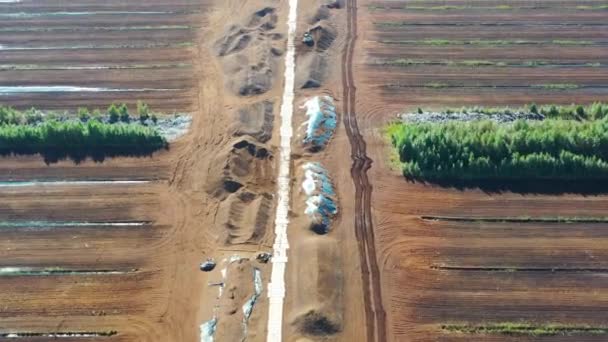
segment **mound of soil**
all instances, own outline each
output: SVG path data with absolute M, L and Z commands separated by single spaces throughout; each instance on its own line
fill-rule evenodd
M 261 101 L 242 108 L 237 111 L 235 120 L 236 124 L 235 135 L 238 136 L 248 135 L 254 137 L 260 142 L 264 143 L 271 139 L 274 117 L 274 101 Z
M 338 36 L 338 31 L 332 22 L 332 8 L 341 8 L 333 2 L 321 5 L 312 16 L 309 21 L 310 26 L 306 32 L 310 34 L 315 44 L 307 47 L 303 41 L 298 58 L 296 74 L 296 83 L 301 89 L 310 88 L 316 88 L 320 87 L 327 77 L 327 65 L 328 51 Z
M 312 35 L 315 41 L 317 51 L 322 52 L 328 50 L 337 37 L 337 30 L 327 21 L 323 20 L 315 25 L 308 30 Z
M 282 47 L 283 35 L 272 31 L 275 30 L 278 19 L 275 8 L 265 7 L 255 12 L 240 23 L 235 23 L 229 26 L 222 36 L 214 44 L 215 53 L 222 59 L 224 66 L 224 71 L 227 76 L 226 85 L 233 93 L 243 96 L 262 94 L 268 91 L 273 85 L 275 76 L 274 72 L 283 53 Z
M 266 193 L 258 194 L 245 190 L 243 190 L 231 195 L 224 201 L 220 204 L 220 208 L 217 215 L 219 223 L 218 227 L 222 228 L 220 234 L 220 240 L 227 245 L 242 244 L 259 244 L 266 236 L 272 213 L 273 203 L 271 194 Z
M 330 8 L 324 5 L 320 6 L 316 12 L 309 21 L 309 24 L 313 25 L 319 21 L 328 19 L 331 15 Z
M 316 88 L 320 87 L 325 79 L 327 65 L 324 57 L 316 53 L 309 53 L 298 58 L 298 62 L 296 70 L 296 83 L 301 89 L 312 88 Z
M 210 171 L 207 190 L 212 195 L 223 200 L 231 193 L 235 193 L 245 186 L 254 191 L 263 191 L 273 184 L 274 180 L 274 170 L 273 155 L 268 147 L 260 143 L 252 142 L 255 139 L 244 137 L 234 142 L 223 151 L 217 155 Z
M 333 321 L 328 317 L 320 312 L 313 310 L 311 310 L 297 319 L 295 323 L 298 327 L 299 332 L 304 335 L 317 336 L 328 336 L 333 335 L 341 331 L 341 326 Z
M 328 8 L 333 9 L 340 9 L 344 7 L 344 0 L 326 0 L 326 4 L 324 5 Z

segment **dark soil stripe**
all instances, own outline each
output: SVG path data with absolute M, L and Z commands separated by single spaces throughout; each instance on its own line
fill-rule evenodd
M 581 326 L 558 324 L 533 324 L 517 322 L 504 322 L 502 323 L 490 323 L 482 325 L 460 324 L 447 324 L 441 325 L 441 329 L 447 332 L 474 334 L 491 334 L 514 335 L 545 336 L 550 336 L 563 335 L 567 336 L 574 335 L 601 335 L 608 334 L 608 327 L 601 326 L 593 327 L 595 326 L 579 325 Z
M 426 215 L 419 217 L 423 220 L 440 221 L 463 222 L 479 222 L 502 223 L 608 223 L 608 217 L 475 217 L 453 216 L 438 216 Z
M 496 266 L 492 267 L 480 266 L 461 266 L 439 265 L 433 265 L 429 267 L 436 270 L 457 271 L 489 272 L 529 272 L 572 273 L 608 273 L 608 268 L 575 268 L 553 267 L 514 267 Z

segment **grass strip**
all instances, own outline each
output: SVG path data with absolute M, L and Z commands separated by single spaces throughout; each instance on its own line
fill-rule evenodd
M 549 10 L 553 9 L 566 10 L 592 11 L 603 10 L 608 10 L 608 5 L 604 4 L 600 5 L 591 5 L 565 6 L 561 7 L 541 5 L 519 6 L 504 5 L 488 6 L 453 5 L 420 6 L 416 5 L 385 5 L 373 4 L 368 6 L 369 9 L 373 11 L 399 10 L 414 11 L 442 11 L 475 10 L 485 10 L 489 11 L 498 10 L 508 11 L 529 10 Z
M 608 327 L 602 326 L 576 325 L 568 325 L 556 323 L 544 324 L 523 323 L 513 322 L 501 322 L 499 323 L 489 323 L 480 325 L 466 324 L 444 324 L 440 326 L 442 330 L 452 333 L 479 334 L 523 335 L 534 336 L 553 336 L 562 335 L 566 336 L 575 335 L 601 335 L 608 334 Z
M 436 66 L 459 67 L 524 67 L 528 68 L 543 67 L 600 67 L 604 66 L 600 62 L 588 63 L 574 63 L 536 60 L 530 60 L 514 62 L 485 60 L 433 60 L 411 59 L 401 59 L 382 60 L 375 62 L 374 65 L 408 67 L 413 66 Z
M 562 83 L 553 83 L 549 84 L 539 84 L 533 85 L 530 87 L 535 88 L 541 88 L 547 90 L 569 90 L 578 89 L 580 86 L 576 84 Z
M 535 272 L 566 273 L 608 273 L 608 268 L 574 268 L 552 267 L 554 268 L 546 267 L 517 267 L 497 266 L 493 267 L 481 266 L 461 266 L 439 265 L 432 265 L 430 269 L 452 271 L 467 271 L 490 272 Z
M 531 217 L 527 216 L 515 217 L 474 217 L 452 216 L 444 216 L 424 215 L 420 217 L 423 220 L 457 222 L 475 222 L 498 223 L 608 223 L 608 217 L 562 217 L 558 216 L 554 217 Z
M 431 26 L 466 27 L 474 26 L 497 27 L 582 27 L 580 26 L 589 27 L 599 27 L 608 26 L 608 24 L 600 21 L 592 22 L 586 22 L 583 24 L 576 22 L 563 22 L 559 23 L 541 22 L 503 22 L 489 21 L 485 22 L 469 21 L 460 21 L 448 22 L 444 21 L 438 22 L 426 22 L 396 21 L 390 22 L 374 22 L 373 24 L 378 27 L 406 27 Z
M 542 84 L 520 85 L 507 85 L 485 84 L 470 84 L 470 85 L 459 83 L 449 83 L 436 81 L 419 84 L 410 84 L 394 83 L 381 85 L 381 87 L 387 89 L 418 88 L 441 89 L 502 89 L 506 90 L 511 89 L 528 89 L 533 90 L 558 91 L 570 91 L 584 89 L 598 89 L 596 90 L 608 89 L 608 85 L 572 84 Z

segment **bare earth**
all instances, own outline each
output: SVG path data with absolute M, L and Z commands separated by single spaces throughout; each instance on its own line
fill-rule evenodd
M 45 1 L 24 0 L 17 3 L 0 3 L 0 13 L 99 12 L 86 15 L 7 16 L 0 22 L 0 87 L 29 86 L 69 86 L 111 88 L 103 92 L 1 93 L 0 104 L 54 110 L 105 107 L 114 102 L 146 101 L 154 111 L 188 113 L 194 117 L 189 133 L 165 150 L 143 158 L 110 158 L 100 163 L 65 160 L 47 165 L 40 156 L 4 156 L 0 161 L 0 268 L 26 267 L 66 271 L 43 275 L 0 275 L 0 334 L 116 333 L 107 337 L 72 337 L 70 341 L 198 341 L 201 323 L 217 318 L 216 341 L 265 341 L 270 266 L 255 259 L 258 253 L 272 251 L 279 113 L 288 1 L 227 0 Z M 314 153 L 303 147 L 300 134 L 293 135 L 293 172 L 284 325 L 285 341 L 523 341 L 523 337 L 447 333 L 440 324 L 517 321 L 605 326 L 608 309 L 606 235 L 604 224 L 516 223 L 448 221 L 425 216 L 473 218 L 536 217 L 604 217 L 608 202 L 606 195 L 566 193 L 557 194 L 446 188 L 406 181 L 395 166 L 382 128 L 402 111 L 444 106 L 588 102 L 606 99 L 606 12 L 575 10 L 594 1 L 547 1 L 548 8 L 508 11 L 497 9 L 407 10 L 405 1 L 300 0 L 298 38 L 310 29 L 318 43 L 313 48 L 297 45 L 296 109 L 312 96 L 333 96 L 338 110 L 338 129 L 326 149 Z M 302 165 L 311 161 L 323 163 L 336 188 L 339 212 L 328 235 L 315 234 L 305 213 Z M 378 62 L 402 58 L 421 60 L 486 60 L 519 63 L 542 60 L 565 65 L 547 67 L 427 65 L 389 66 Z M 431 45 L 419 41 L 432 38 L 451 40 L 540 40 L 541 45 Z M 101 181 L 147 181 L 139 184 L 42 184 L 18 187 L 3 187 L 4 182 Z M 264 285 L 249 317 L 242 308 L 255 293 L 254 274 L 259 269 Z M 602 341 L 602 336 L 534 338 L 534 340 L 569 341 Z M 456 0 L 449 5 L 493 7 L 504 3 L 492 0 L 472 2 Z M 201 272 L 198 264 L 212 257 L 219 265 L 209 273 Z M 293 114 L 296 133 L 306 119 L 302 107 Z M 543 84 L 577 84 L 576 88 L 557 90 L 537 87 Z M 23 337 L 28 341 L 53 341 L 53 336 Z M 428 1 L 419 6 L 444 6 L 444 1 Z M 586 41 L 582 45 L 565 44 L 559 40 Z M 529 2 L 508 1 L 515 8 Z M 419 43 L 386 43 L 390 40 Z

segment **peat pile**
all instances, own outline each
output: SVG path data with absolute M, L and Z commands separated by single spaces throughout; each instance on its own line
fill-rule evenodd
M 262 193 L 260 194 L 244 189 L 228 196 L 228 197 L 221 205 L 217 215 L 217 221 L 218 225 L 221 229 L 218 233 L 220 240 L 229 245 L 242 244 L 259 244 L 266 236 L 266 229 L 270 223 L 273 204 L 273 196 L 269 193 Z
M 216 218 L 217 235 L 219 240 L 226 244 L 259 244 L 266 236 L 267 228 L 271 222 L 270 218 L 273 208 L 273 196 L 271 192 L 274 182 L 274 166 L 273 155 L 266 145 L 259 143 L 247 136 L 244 136 L 236 141 L 217 156 L 210 172 L 210 177 L 208 181 L 208 192 L 221 201 Z
M 264 143 L 271 139 L 274 119 L 274 101 L 264 100 L 241 108 L 236 112 L 235 119 L 235 135 L 238 136 L 248 135 L 254 137 L 260 142 Z
M 273 156 L 268 147 L 249 138 L 243 137 L 233 143 L 217 155 L 210 171 L 210 175 L 208 191 L 216 197 L 223 199 L 230 193 L 235 193 L 245 186 L 252 190 L 262 189 L 272 184 L 274 167 Z
M 308 21 L 309 25 L 302 43 L 303 45 L 298 58 L 296 77 L 296 84 L 301 88 L 317 88 L 322 86 L 323 82 L 327 79 L 328 69 L 328 65 L 327 61 L 330 47 L 333 45 L 338 36 L 338 31 L 332 19 L 333 14 L 333 10 L 341 8 L 341 4 L 334 1 L 323 3 L 317 10 Z
M 255 12 L 242 22 L 231 24 L 222 37 L 217 40 L 214 46 L 216 54 L 221 58 L 227 78 L 226 85 L 233 93 L 243 96 L 248 96 L 266 93 L 272 87 L 276 77 L 275 72 L 283 52 L 282 47 L 284 43 L 283 35 L 275 31 L 278 18 L 275 7 L 265 7 Z

